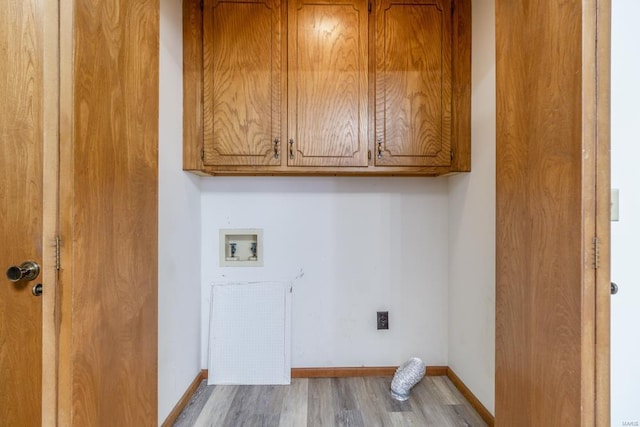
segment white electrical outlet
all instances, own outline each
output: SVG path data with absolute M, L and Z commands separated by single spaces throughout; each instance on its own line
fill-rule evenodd
M 612 189 L 611 192 L 611 221 L 619 221 L 619 190 L 617 189 Z

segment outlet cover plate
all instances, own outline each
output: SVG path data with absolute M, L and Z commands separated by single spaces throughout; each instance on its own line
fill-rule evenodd
M 388 330 L 389 328 L 389 318 L 388 311 L 381 311 L 377 312 L 377 329 L 380 330 Z

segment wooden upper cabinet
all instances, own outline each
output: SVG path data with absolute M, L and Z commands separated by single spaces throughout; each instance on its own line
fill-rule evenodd
M 203 13 L 204 141 L 203 162 L 205 166 L 281 165 L 282 106 L 281 102 L 283 83 L 282 60 L 282 12 L 279 0 L 225 0 L 221 1 L 205 0 Z
M 471 40 L 471 0 L 205 0 L 201 9 L 199 0 L 184 0 L 184 158 L 184 169 L 205 174 L 299 174 L 421 175 L 434 176 L 470 170 Z
M 368 0 L 319 1 L 291 0 L 289 4 L 288 44 L 289 146 L 288 164 L 294 166 L 367 166 L 368 90 Z
M 385 0 L 377 3 L 375 25 L 376 84 L 375 93 L 375 165 L 380 166 L 447 166 L 451 165 L 452 99 L 452 8 L 449 0 Z

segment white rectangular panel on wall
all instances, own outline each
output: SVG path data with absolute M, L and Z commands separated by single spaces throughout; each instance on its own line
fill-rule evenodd
M 271 384 L 290 384 L 291 376 L 291 347 L 290 343 L 291 327 L 291 284 L 282 282 L 259 282 L 255 283 L 229 283 L 212 285 L 211 302 L 208 372 L 208 384 L 239 384 L 248 385 Z

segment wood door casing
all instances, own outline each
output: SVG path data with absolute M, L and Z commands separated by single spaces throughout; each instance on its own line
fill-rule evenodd
M 282 41 L 282 14 L 280 0 L 250 1 L 237 1 L 206 1 L 203 21 L 204 111 L 204 164 L 229 166 L 238 165 L 280 165 L 282 156 L 278 153 L 283 145 L 281 131 L 283 74 L 281 69 Z
M 608 147 L 608 140 L 595 124 L 606 125 L 608 120 L 596 94 L 601 83 L 599 73 L 607 75 L 608 62 L 597 49 L 595 41 L 608 45 L 608 36 L 597 33 L 596 16 L 598 8 L 608 8 L 608 1 L 588 1 L 574 0 L 560 3 L 546 0 L 516 2 L 496 1 L 497 155 L 496 281 L 496 424 L 508 426 L 573 425 L 608 425 L 608 390 L 607 361 L 596 361 L 596 353 L 608 353 L 608 333 L 604 331 L 600 314 L 608 304 L 608 295 L 601 289 L 609 270 L 599 268 L 594 241 L 598 237 L 608 241 L 608 228 L 595 226 L 603 222 L 601 206 L 608 196 L 607 180 L 598 181 L 597 176 L 608 173 L 607 157 L 596 160 Z
M 109 2 L 64 2 L 60 4 L 60 47 L 61 87 L 60 118 L 60 232 L 62 236 L 59 302 L 60 329 L 58 406 L 58 425 L 71 426 L 148 426 L 157 424 L 157 364 L 158 202 L 158 140 L 159 0 L 137 1 L 116 0 Z
M 43 114 L 44 92 L 43 65 L 43 10 L 39 2 L 10 0 L 0 9 L 0 50 L 3 58 L 0 62 L 0 185 L 0 233 L 2 240 L 0 247 L 0 353 L 0 424 L 14 426 L 40 426 L 42 407 L 42 298 L 32 296 L 31 289 L 33 285 L 42 281 L 42 276 L 31 282 L 23 281 L 11 283 L 4 274 L 9 266 L 32 260 L 43 266 Z
M 375 30 L 375 59 L 376 63 L 375 116 L 376 137 L 374 158 L 376 166 L 447 166 L 451 164 L 452 96 L 452 10 L 450 0 L 423 0 L 403 1 L 385 0 L 376 3 Z
M 331 2 L 321 1 L 290 0 L 289 5 L 288 25 L 289 71 L 288 89 L 289 93 L 289 138 L 287 142 L 288 166 L 368 166 L 367 126 L 368 78 L 367 72 L 368 64 L 368 2 L 364 0 L 344 0 Z

